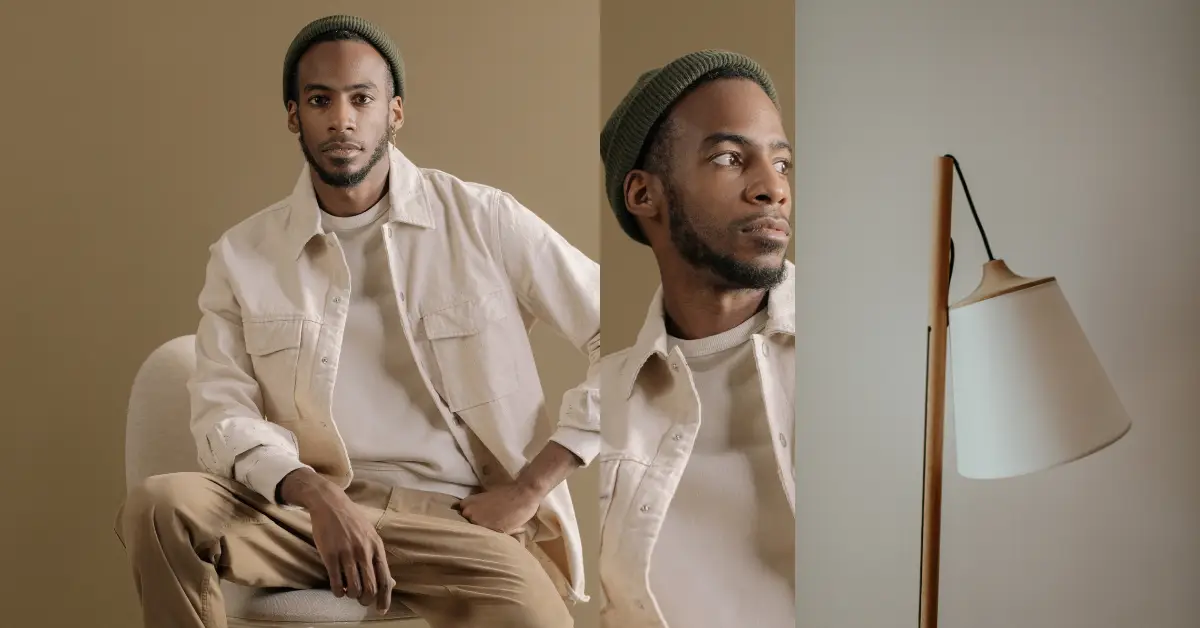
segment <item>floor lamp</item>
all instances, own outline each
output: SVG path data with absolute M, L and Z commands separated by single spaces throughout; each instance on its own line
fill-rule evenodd
M 1121 439 L 1132 423 L 1054 277 L 1030 278 L 1014 274 L 1002 260 L 994 257 L 957 159 L 947 154 L 937 159 L 927 350 L 925 444 L 920 605 L 920 628 L 936 628 L 938 617 L 943 448 L 948 336 L 953 378 L 957 464 L 960 475 L 975 479 L 1009 478 L 1035 472 L 1083 458 Z M 950 236 L 954 172 L 959 178 L 988 255 L 979 286 L 967 297 L 951 305 L 947 302 L 955 250 Z

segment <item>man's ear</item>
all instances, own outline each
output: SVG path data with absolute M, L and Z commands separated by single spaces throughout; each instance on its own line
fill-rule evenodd
M 298 118 L 298 107 L 296 101 L 289 101 L 287 105 L 288 110 L 287 119 L 287 126 L 290 132 L 294 134 L 298 134 L 300 130 L 300 126 Z
M 627 174 L 623 182 L 625 206 L 632 215 L 650 221 L 656 220 L 662 209 L 663 188 L 659 177 L 646 171 L 634 169 Z
M 392 99 L 390 110 L 392 116 L 393 128 L 398 131 L 403 126 L 404 120 L 403 102 L 401 96 L 397 96 Z

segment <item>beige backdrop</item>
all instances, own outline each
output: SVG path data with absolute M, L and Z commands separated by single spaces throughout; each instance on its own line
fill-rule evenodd
M 508 189 L 587 253 L 599 259 L 598 198 L 578 191 L 593 189 L 598 128 L 599 2 L 534 0 L 431 2 L 162 3 L 146 1 L 63 5 L 5 4 L 0 21 L 9 26 L 0 46 L 7 96 L 3 99 L 4 149 L 0 153 L 6 235 L 0 265 L 6 296 L 0 315 L 4 335 L 0 534 L 0 624 L 21 628 L 126 628 L 137 625 L 133 589 L 120 545 L 110 529 L 123 487 L 124 414 L 131 380 L 142 359 L 157 345 L 174 336 L 194 332 L 207 246 L 228 226 L 289 193 L 303 160 L 293 137 L 287 132 L 280 90 L 282 56 L 291 38 L 307 21 L 328 12 L 351 11 L 376 20 L 393 35 L 406 59 L 410 94 L 399 144 L 417 163 Z M 557 339 L 539 331 L 535 340 L 552 411 L 564 388 L 582 378 L 587 361 Z M 572 482 L 590 558 L 596 518 L 594 477 L 585 471 Z M 594 626 L 595 603 L 579 607 L 580 627 Z M 595 600 L 599 586 L 592 570 L 588 587 Z
M 601 64 L 600 106 L 601 126 L 643 71 L 663 65 L 686 53 L 708 48 L 722 48 L 745 54 L 757 60 L 771 75 L 779 96 L 785 128 L 797 148 L 801 148 L 794 134 L 795 97 L 794 0 L 746 0 L 736 3 L 714 0 L 601 0 Z M 601 225 L 601 245 L 606 254 L 602 275 L 602 326 L 604 330 L 603 353 L 611 353 L 633 344 L 644 320 L 649 300 L 659 283 L 658 269 L 649 248 L 632 241 L 620 228 L 604 196 L 602 163 L 600 167 Z M 599 163 L 598 135 L 594 159 Z M 789 248 L 789 258 L 794 260 L 794 246 Z

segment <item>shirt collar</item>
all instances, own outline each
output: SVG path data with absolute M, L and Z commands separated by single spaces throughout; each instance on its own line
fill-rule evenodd
M 638 377 L 649 360 L 656 356 L 661 359 L 666 359 L 669 353 L 663 313 L 663 293 L 661 284 L 656 291 L 649 307 L 646 318 L 635 343 L 628 353 L 619 376 L 622 391 L 627 399 L 631 396 Z M 767 307 L 767 322 L 762 334 L 768 336 L 776 334 L 795 335 L 795 314 L 794 265 L 785 259 L 785 278 L 779 285 L 769 291 Z
M 389 163 L 388 194 L 390 205 L 388 220 L 430 229 L 436 228 L 433 216 L 423 183 L 422 171 L 394 146 L 389 145 L 388 154 Z M 306 162 L 288 200 L 287 235 L 291 249 L 298 259 L 311 238 L 324 234 L 321 224 L 321 212 L 311 180 L 311 167 Z

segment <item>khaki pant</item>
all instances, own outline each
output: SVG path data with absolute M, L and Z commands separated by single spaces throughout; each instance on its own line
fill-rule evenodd
M 313 543 L 310 517 L 306 511 L 275 506 L 239 482 L 201 473 L 178 473 L 152 477 L 129 494 L 117 519 L 117 533 L 129 555 L 146 628 L 226 628 L 227 624 L 219 578 L 247 586 L 304 589 L 329 587 L 328 575 Z M 457 501 L 452 497 L 356 480 L 346 492 L 376 527 L 385 546 L 398 598 L 434 628 L 565 628 L 574 625 L 570 613 L 546 571 L 518 539 L 467 522 L 451 506 Z

